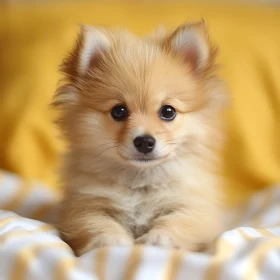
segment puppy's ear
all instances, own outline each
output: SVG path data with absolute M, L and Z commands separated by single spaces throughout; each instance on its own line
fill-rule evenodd
M 110 41 L 105 31 L 100 28 L 96 28 L 84 25 L 81 28 L 82 43 L 79 56 L 80 56 L 79 61 L 79 70 L 80 74 L 84 74 L 88 69 L 88 68 L 96 62 L 98 58 L 101 53 L 102 52 L 109 49 L 110 45 Z
M 109 49 L 111 44 L 108 32 L 104 29 L 85 25 L 81 25 L 80 33 L 77 40 L 76 45 L 73 50 L 70 54 L 68 58 L 63 63 L 61 68 L 64 73 L 69 76 L 70 79 L 76 76 L 83 76 L 88 71 L 90 67 L 95 65 L 97 63 L 101 53 Z
M 207 29 L 203 20 L 202 21 L 191 23 L 187 23 L 180 26 L 168 37 L 165 43 L 166 47 L 171 51 L 181 56 L 186 63 L 190 65 L 192 71 L 197 72 L 202 71 L 209 67 L 211 63 L 212 63 L 216 53 L 216 49 L 211 45 L 209 40 L 208 35 Z
M 75 46 L 68 56 L 63 62 L 61 66 L 61 70 L 65 75 L 64 84 L 57 89 L 52 105 L 57 106 L 66 106 L 77 103 L 78 98 L 78 91 L 74 84 L 89 71 L 91 67 L 95 67 L 98 63 L 101 57 L 102 53 L 110 48 L 111 41 L 109 32 L 105 29 L 82 25 Z

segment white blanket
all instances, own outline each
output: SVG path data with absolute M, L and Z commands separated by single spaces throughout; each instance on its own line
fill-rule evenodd
M 280 186 L 272 187 L 256 195 L 244 206 L 238 208 L 232 216 L 230 222 L 235 228 L 223 233 L 218 240 L 216 246 L 216 251 L 214 255 L 198 253 L 183 253 L 176 250 L 170 251 L 155 247 L 145 247 L 141 246 L 121 248 L 106 248 L 95 250 L 79 258 L 75 257 L 71 249 L 60 239 L 57 231 L 48 224 L 24 217 L 35 218 L 50 221 L 54 214 L 53 209 L 59 198 L 58 194 L 38 183 L 28 183 L 13 175 L 2 172 L 0 176 L 0 209 L 0 243 L 0 279 L 11 279 L 15 280 L 26 279 L 32 280 L 61 279 L 101 279 L 124 280 L 128 279 L 149 280 L 165 279 L 184 280 L 216 279 L 225 280 L 263 280 L 280 280 Z

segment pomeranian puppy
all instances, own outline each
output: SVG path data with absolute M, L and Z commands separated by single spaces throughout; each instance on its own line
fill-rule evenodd
M 205 25 L 203 21 L 181 25 L 173 33 L 161 30 L 150 36 L 139 38 L 124 30 L 82 26 L 75 48 L 61 66 L 66 79 L 57 92 L 53 104 L 63 111 L 59 122 L 69 143 L 69 150 L 65 157 L 62 177 L 65 188 L 65 197 L 62 203 L 58 227 L 64 239 L 72 248 L 78 256 L 100 246 L 124 246 L 139 243 L 196 251 L 212 243 L 221 231 L 221 214 L 219 182 L 220 154 L 223 136 L 221 121 L 225 105 L 226 95 L 223 84 L 215 72 L 216 48 L 210 43 Z

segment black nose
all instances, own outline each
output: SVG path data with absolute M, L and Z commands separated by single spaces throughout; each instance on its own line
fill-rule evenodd
M 155 147 L 156 141 L 153 137 L 148 135 L 143 135 L 145 136 L 139 136 L 134 139 L 134 144 L 137 150 L 140 152 L 145 154 L 153 151 L 154 147 Z

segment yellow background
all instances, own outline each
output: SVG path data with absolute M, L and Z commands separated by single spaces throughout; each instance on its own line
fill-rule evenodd
M 222 65 L 221 74 L 227 80 L 232 97 L 232 108 L 229 113 L 229 140 L 225 154 L 225 175 L 227 179 L 225 189 L 231 203 L 244 199 L 258 188 L 280 181 L 280 112 L 280 9 L 276 7 L 241 5 L 203 4 L 180 1 L 172 1 L 90 2 L 79 1 L 75 3 L 61 4 L 4 5 L 0 7 L 0 167 L 17 173 L 28 179 L 40 179 L 52 186 L 57 186 L 57 178 L 54 169 L 58 161 L 58 154 L 64 145 L 56 138 L 57 133 L 52 121 L 54 114 L 48 106 L 59 79 L 58 66 L 73 44 L 79 23 L 98 25 L 123 26 L 138 34 L 149 32 L 163 22 L 167 27 L 173 27 L 187 20 L 196 20 L 203 17 L 209 26 L 211 36 L 220 49 L 219 61 Z

